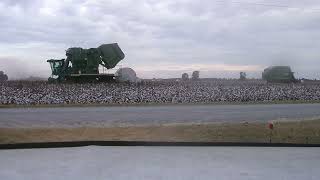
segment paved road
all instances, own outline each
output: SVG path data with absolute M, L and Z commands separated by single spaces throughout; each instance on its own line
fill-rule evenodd
M 154 106 L 132 107 L 79 107 L 57 108 L 16 108 L 0 109 L 0 127 L 25 127 L 60 126 L 77 126 L 90 125 L 94 126 L 128 123 L 136 124 L 147 123 L 169 123 L 192 122 L 217 122 L 264 121 L 275 120 L 281 118 L 297 119 L 304 118 L 320 117 L 320 104 L 264 104 L 260 105 L 188 105 L 166 106 Z
M 249 179 L 256 180 L 271 180 L 275 179 L 292 180 L 318 180 L 320 176 L 320 148 L 295 148 L 291 147 L 287 148 L 265 147 L 106 147 L 89 146 L 89 147 L 70 148 L 19 150 L 0 150 L 0 179 L 7 180 L 51 180 L 74 179 L 81 180 L 96 179 L 129 180 L 158 180 L 162 179 L 185 180 L 193 180 L 197 179 L 206 180 L 216 179 L 223 180 L 245 180 Z

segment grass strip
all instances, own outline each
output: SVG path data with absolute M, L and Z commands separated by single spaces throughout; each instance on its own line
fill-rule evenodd
M 273 130 L 269 129 L 268 124 L 256 122 L 252 123 L 217 123 L 195 124 L 168 124 L 154 125 L 138 126 L 92 127 L 60 128 L 0 128 L 0 144 L 28 143 L 49 142 L 87 141 L 152 141 L 175 142 L 232 142 L 255 143 L 286 143 L 309 144 L 320 144 L 320 120 L 303 120 L 299 121 L 273 121 L 274 126 Z

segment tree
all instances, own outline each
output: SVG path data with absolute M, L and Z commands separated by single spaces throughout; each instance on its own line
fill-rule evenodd
M 240 80 L 246 80 L 246 72 L 240 72 Z
M 192 76 L 192 80 L 199 80 L 199 73 L 201 72 L 197 71 L 193 71 Z
M 4 82 L 8 80 L 8 76 L 6 74 L 5 75 L 3 71 L 0 71 L 0 82 Z
M 189 75 L 187 73 L 183 73 L 182 76 L 182 80 L 184 80 L 184 81 L 189 79 Z

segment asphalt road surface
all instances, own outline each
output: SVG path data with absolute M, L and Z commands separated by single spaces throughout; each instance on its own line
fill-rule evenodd
M 320 176 L 319 165 L 320 167 L 320 148 L 296 147 L 110 147 L 88 146 L 88 147 L 68 148 L 42 149 L 0 150 L 0 179 L 7 180 L 51 180 L 74 179 L 81 180 L 96 179 L 129 180 L 160 180 L 164 179 L 183 180 L 194 180 L 198 179 L 205 180 L 217 179 L 222 180 L 271 180 L 275 179 L 290 180 L 318 180 Z
M 250 105 L 186 105 L 164 106 L 142 106 L 120 107 L 78 107 L 56 108 L 4 108 L 0 109 L 0 127 L 46 127 L 57 126 L 61 127 L 78 126 L 100 126 L 107 125 L 130 124 L 178 123 L 185 122 L 226 122 L 259 121 L 264 122 L 272 120 L 285 119 L 296 119 L 320 117 L 320 104 L 252 104 Z

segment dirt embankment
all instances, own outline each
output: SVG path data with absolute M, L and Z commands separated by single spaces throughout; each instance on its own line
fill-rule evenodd
M 307 120 L 303 121 L 296 121 L 292 122 L 288 121 L 284 122 L 283 121 L 273 122 L 274 126 L 273 131 L 269 127 L 267 123 L 242 123 L 200 124 L 168 124 L 148 126 L 109 127 L 88 127 L 66 128 L 0 128 L 0 144 L 26 143 L 41 142 L 55 142 L 78 141 L 157 141 L 180 142 L 234 142 L 277 143 L 288 143 L 311 144 L 320 144 L 320 120 Z

